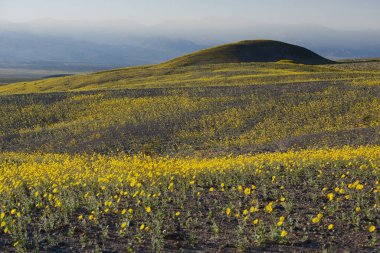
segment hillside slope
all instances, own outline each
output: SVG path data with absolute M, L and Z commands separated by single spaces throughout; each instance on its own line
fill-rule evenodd
M 226 64 L 194 66 L 179 68 L 140 67 L 103 72 L 91 75 L 54 78 L 34 82 L 0 86 L 4 94 L 0 96 L 0 150 L 7 151 L 75 152 L 114 152 L 118 150 L 130 153 L 187 154 L 201 153 L 206 155 L 285 150 L 293 148 L 310 148 L 351 146 L 380 144 L 380 71 L 335 70 L 333 66 L 324 67 L 281 63 L 256 63 L 236 64 Z
M 183 66 L 203 64 L 233 63 L 248 62 L 275 62 L 283 60 L 287 60 L 301 64 L 331 64 L 333 62 L 305 48 L 298 46 L 278 41 L 268 40 L 248 40 L 235 43 L 223 45 L 203 50 L 177 58 L 167 62 L 164 66 Z
M 11 94 L 43 93 L 56 92 L 73 92 L 81 91 L 134 89 L 159 88 L 201 87 L 218 86 L 236 86 L 297 83 L 308 82 L 332 82 L 336 80 L 345 80 L 348 82 L 360 82 L 363 80 L 370 82 L 377 83 L 380 78 L 380 70 L 369 67 L 376 63 L 363 63 L 360 67 L 355 64 L 333 65 L 306 65 L 294 64 L 287 62 L 280 63 L 238 63 L 199 65 L 183 67 L 165 67 L 161 65 L 134 67 L 105 71 L 89 74 L 45 79 L 29 82 L 23 82 L 0 85 L 0 95 Z

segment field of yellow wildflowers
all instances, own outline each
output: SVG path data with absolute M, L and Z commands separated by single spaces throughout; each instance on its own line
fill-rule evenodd
M 137 250 L 168 251 L 180 248 L 229 251 L 249 249 L 277 249 L 294 250 L 301 249 L 312 251 L 345 249 L 369 251 L 379 247 L 380 209 L 379 200 L 380 147 L 347 148 L 294 151 L 210 158 L 180 158 L 119 155 L 84 155 L 3 153 L 0 157 L 0 192 L 1 246 L 7 248 L 13 247 L 18 250 L 55 250 L 73 247 L 77 250 Z
M 349 64 L 338 66 L 309 66 L 286 63 L 227 64 L 184 67 L 173 69 L 151 66 L 108 71 L 85 76 L 76 76 L 0 86 L 0 205 L 0 252 L 171 252 L 186 251 L 229 252 L 258 250 L 292 252 L 374 252 L 380 248 L 380 71 L 372 68 L 351 69 Z

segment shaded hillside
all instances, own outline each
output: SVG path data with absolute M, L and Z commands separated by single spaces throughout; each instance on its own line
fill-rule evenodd
M 248 62 L 274 62 L 286 60 L 301 64 L 311 64 L 315 65 L 320 64 L 328 64 L 333 62 L 305 48 L 298 46 L 277 41 L 267 40 L 254 40 L 250 41 L 243 41 L 235 43 L 223 45 L 200 51 L 177 58 L 166 63 L 165 66 L 183 66 L 203 64 L 233 63 Z

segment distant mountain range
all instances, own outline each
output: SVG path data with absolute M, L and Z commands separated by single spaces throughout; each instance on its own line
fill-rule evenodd
M 202 48 L 204 47 L 191 42 L 182 40 L 175 40 L 160 38 L 152 38 L 147 42 L 141 41 L 140 45 L 134 44 L 128 44 L 116 45 L 92 42 L 68 38 L 49 35 L 40 35 L 25 33 L 2 31 L 0 34 L 0 68 L 14 68 L 64 70 L 71 71 L 80 71 L 99 70 L 103 69 L 127 66 L 150 64 L 165 61 Z
M 163 62 L 182 55 L 212 46 L 238 40 L 265 38 L 284 41 L 306 47 L 327 58 L 333 59 L 348 58 L 361 58 L 380 57 L 380 31 L 339 31 L 312 25 L 279 25 L 257 24 L 253 25 L 246 21 L 242 20 L 228 22 L 224 20 L 200 23 L 185 21 L 173 21 L 151 26 L 146 26 L 125 20 L 119 20 L 100 22 L 76 21 L 37 20 L 29 23 L 15 23 L 0 21 L 0 68 L 11 68 L 44 69 L 74 71 L 88 71 L 127 66 L 150 64 Z

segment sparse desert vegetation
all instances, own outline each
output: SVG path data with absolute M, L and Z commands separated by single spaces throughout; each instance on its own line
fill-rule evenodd
M 164 64 L 113 70 L 96 73 L 9 84 L 0 86 L 0 246 L 4 251 L 111 252 L 161 252 L 194 251 L 228 252 L 261 250 L 294 252 L 376 251 L 380 246 L 380 192 L 380 73 L 376 61 L 321 65 L 303 65 L 290 60 L 258 63 L 178 64 L 175 60 Z

